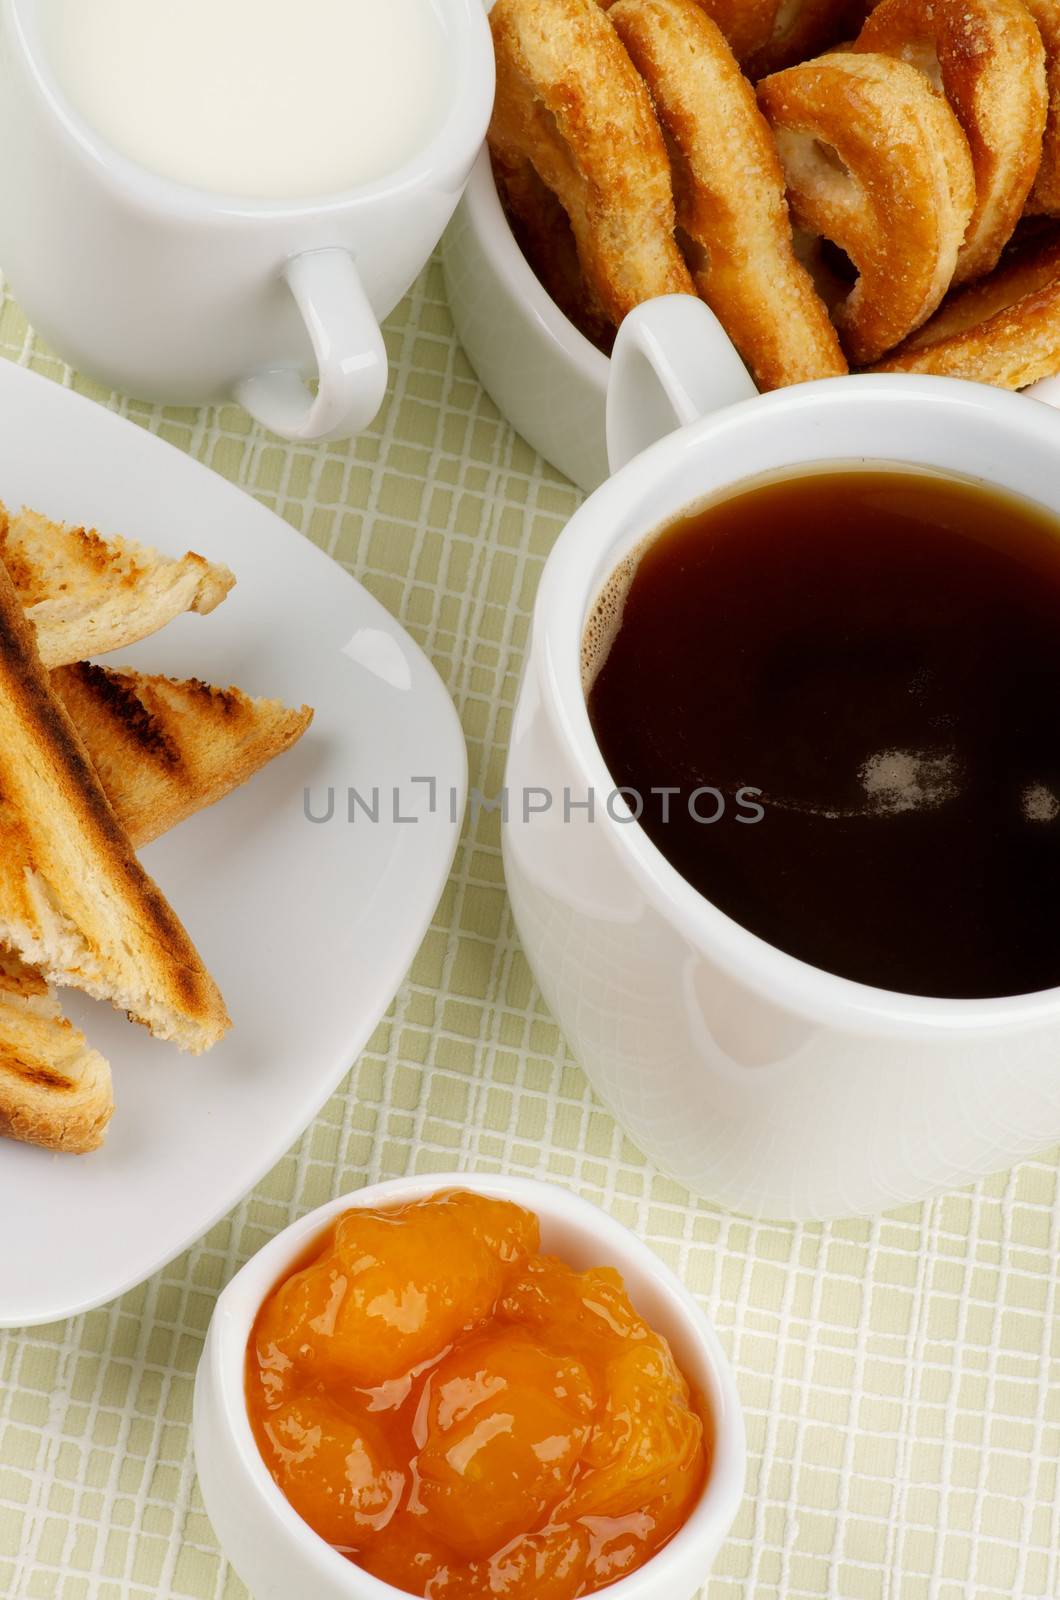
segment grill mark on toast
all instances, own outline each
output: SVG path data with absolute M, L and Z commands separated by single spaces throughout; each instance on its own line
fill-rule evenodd
M 122 877 L 142 912 L 132 912 L 145 932 L 162 947 L 175 966 L 173 979 L 190 1013 L 194 1014 L 212 983 L 182 925 L 156 885 L 140 869 L 125 832 L 115 816 L 66 710 L 50 689 L 49 680 L 39 664 L 32 627 L 12 587 L 3 595 L 5 572 L 0 577 L 0 662 L 6 662 L 9 691 L 15 703 L 20 701 L 27 719 L 40 727 L 44 743 L 52 741 L 72 780 L 70 799 L 88 829 L 94 831 L 112 866 Z
M 225 716 L 229 716 L 243 709 L 246 703 L 245 698 L 239 690 L 216 687 L 194 677 L 186 682 L 187 689 L 207 699 L 211 704 L 220 708 Z
M 10 661 L 13 697 L 22 704 L 28 720 L 41 728 L 44 740 L 53 742 L 62 762 L 68 766 L 75 781 L 77 802 L 108 841 L 124 853 L 128 849 L 123 833 L 100 787 L 67 714 L 49 690 L 36 658 L 29 624 L 20 609 L 17 614 L 0 605 L 0 655 Z
M 169 768 L 175 768 L 181 765 L 181 752 L 164 728 L 152 714 L 137 692 L 132 680 L 87 662 L 64 670 L 71 676 L 76 675 L 86 695 L 95 700 L 109 718 L 118 723 L 129 740 L 135 744 L 142 755 Z
M 59 1093 L 73 1093 L 77 1087 L 74 1081 L 56 1070 L 41 1063 L 21 1056 L 10 1050 L 0 1049 L 0 1071 L 4 1071 L 35 1087 L 46 1089 Z

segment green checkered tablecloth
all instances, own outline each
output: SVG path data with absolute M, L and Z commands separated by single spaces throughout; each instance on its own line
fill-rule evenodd
M 240 1600 L 246 1593 L 218 1549 L 197 1492 L 189 1439 L 194 1371 L 216 1294 L 235 1269 L 287 1222 L 338 1193 L 409 1171 L 502 1169 L 561 1181 L 597 1201 L 643 1234 L 701 1298 L 731 1355 L 746 1410 L 751 1458 L 747 1498 L 706 1593 L 710 1600 L 961 1600 L 1060 1597 L 1060 1152 L 926 1206 L 867 1221 L 803 1227 L 755 1224 L 698 1203 L 648 1165 L 594 1100 L 540 1000 L 515 938 L 504 892 L 496 816 L 485 812 L 468 824 L 444 898 L 409 977 L 364 1054 L 316 1123 L 251 1196 L 183 1258 L 111 1306 L 60 1325 L 0 1336 L 0 1597 L 4 1600 L 117 1600 L 132 1597 Z M 388 322 L 391 392 L 379 422 L 355 443 L 305 448 L 266 437 L 237 408 L 166 412 L 122 400 L 85 384 L 35 340 L 10 297 L 0 298 L 0 352 L 133 417 L 255 495 L 348 568 L 406 625 L 437 665 L 460 709 L 475 785 L 496 791 L 536 584 L 549 549 L 579 496 L 508 429 L 479 387 L 455 343 L 436 264 Z

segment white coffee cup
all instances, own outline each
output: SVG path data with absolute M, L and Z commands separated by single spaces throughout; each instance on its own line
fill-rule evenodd
M 597 1090 L 647 1155 L 691 1189 L 736 1210 L 780 1218 L 813 1219 L 876 1211 L 916 1200 L 1008 1165 L 1060 1139 L 1060 990 L 1002 999 L 960 1000 L 910 997 L 839 979 L 772 947 L 723 914 L 682 879 L 620 802 L 605 805 L 614 788 L 590 726 L 579 668 L 584 623 L 610 574 L 656 529 L 697 503 L 769 472 L 820 464 L 902 463 L 954 473 L 1022 494 L 1060 514 L 1060 422 L 1052 408 L 980 385 L 916 376 L 856 376 L 803 385 L 723 407 L 633 455 L 666 427 L 719 403 L 717 369 L 703 359 L 704 337 L 713 352 L 714 328 L 704 307 L 684 297 L 647 305 L 625 321 L 616 346 L 608 402 L 608 439 L 616 472 L 576 513 L 547 561 L 536 604 L 530 650 L 513 722 L 503 846 L 509 890 L 522 943 L 548 1003 Z M 578 806 L 591 790 L 598 800 L 594 821 Z M 734 367 L 735 395 L 747 392 Z
M 349 436 L 370 424 L 384 397 L 388 365 L 379 324 L 404 294 L 427 261 L 460 197 L 488 125 L 494 90 L 493 46 L 481 0 L 433 0 L 446 37 L 445 108 L 433 135 L 411 160 L 384 177 L 343 193 L 287 202 L 228 197 L 185 187 L 142 168 L 112 149 L 68 103 L 48 62 L 40 0 L 0 0 L 0 266 L 33 325 L 75 368 L 120 391 L 160 402 L 195 405 L 237 398 L 260 422 L 285 437 L 306 440 Z

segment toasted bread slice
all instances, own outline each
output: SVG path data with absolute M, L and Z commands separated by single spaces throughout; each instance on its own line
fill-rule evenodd
M 104 1058 L 89 1048 L 81 1032 L 59 1014 L 57 1002 L 52 999 L 53 1015 L 35 1008 L 41 997 L 26 995 L 24 1004 L 7 992 L 0 1001 L 0 1135 L 63 1152 L 84 1153 L 99 1147 L 113 1110 L 110 1068 Z M 30 973 L 31 984 L 41 981 Z
M 217 690 L 195 680 L 181 682 L 80 664 L 56 670 L 50 677 L 85 744 L 108 799 L 134 845 L 144 844 L 200 809 L 215 802 L 296 741 L 313 719 L 309 707 L 293 712 L 277 701 L 252 699 L 237 689 Z M 14 952 L 0 947 L 0 1135 L 75 1154 L 98 1148 L 113 1109 L 110 1071 L 105 1059 L 89 1049 L 82 1035 L 62 1018 L 56 994 L 37 970 L 26 965 Z
M 13 952 L 0 949 L 0 1135 L 68 1153 L 83 1153 L 99 1147 L 114 1107 L 108 1062 L 88 1047 L 83 1035 L 62 1017 L 57 997 L 38 972 L 24 964 Z
M 128 838 L 109 804 L 82 743 L 40 662 L 33 631 L 6 570 L 0 563 L 0 939 L 51 982 L 71 985 L 111 1002 L 160 1036 L 196 1053 L 212 1046 L 230 1025 L 223 1000 L 177 916 L 138 862 Z
M 0 504 L 0 553 L 35 629 L 42 663 L 50 669 L 125 647 L 153 633 L 185 611 L 210 613 L 225 597 L 235 582 L 232 572 L 190 552 L 177 560 L 118 537 L 104 539 L 94 530 L 57 524 L 28 509 L 13 517 Z
M 218 689 L 195 679 L 183 681 L 79 663 L 53 672 L 51 681 L 82 739 L 112 807 L 135 847 L 140 847 L 232 791 L 300 738 L 312 720 L 312 709 L 291 710 L 276 700 L 253 699 L 237 688 Z

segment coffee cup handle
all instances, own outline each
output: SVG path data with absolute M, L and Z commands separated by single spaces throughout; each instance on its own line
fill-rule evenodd
M 712 412 L 758 394 L 749 373 L 714 313 L 701 301 L 689 295 L 670 295 L 647 301 L 628 314 L 619 328 L 612 355 L 606 405 L 606 439 L 610 468 L 613 473 L 662 437 Z
M 318 391 L 314 394 L 299 372 L 289 367 L 266 369 L 239 381 L 234 397 L 258 421 L 273 432 L 291 440 L 314 441 L 352 437 L 370 425 L 384 402 L 389 367 L 382 335 L 352 256 L 342 248 L 323 248 L 296 255 L 287 264 L 282 274 L 304 319 L 318 365 Z

